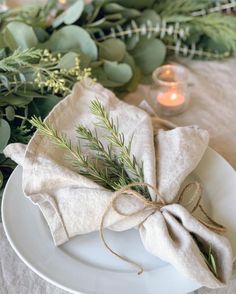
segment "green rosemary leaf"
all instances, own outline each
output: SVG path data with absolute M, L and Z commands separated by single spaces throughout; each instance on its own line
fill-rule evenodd
M 70 140 L 68 140 L 65 134 L 59 134 L 59 132 L 49 124 L 45 122 L 43 122 L 41 118 L 33 117 L 30 122 L 34 126 L 35 126 L 40 133 L 51 140 L 55 145 L 65 150 L 72 161 L 73 166 L 77 167 L 80 174 L 86 175 L 91 179 L 107 188 L 114 190 L 113 184 L 105 171 L 99 167 L 96 160 L 89 161 L 88 156 L 82 154 L 81 146 L 78 144 L 76 148 L 73 148 Z
M 91 111 L 98 119 L 99 125 L 107 130 L 108 134 L 105 138 L 114 145 L 119 151 L 119 161 L 123 164 L 126 171 L 130 176 L 132 182 L 134 182 L 134 179 L 138 179 L 138 182 L 144 182 L 143 171 L 137 162 L 136 158 L 131 154 L 131 146 L 132 142 L 129 141 L 128 148 L 125 144 L 125 139 L 124 134 L 119 132 L 118 126 L 114 124 L 114 120 L 110 117 L 108 113 L 98 99 L 91 101 L 90 107 Z M 147 188 L 140 187 L 139 190 L 142 190 L 142 194 L 147 198 L 151 199 L 150 195 Z
M 212 270 L 214 273 L 217 278 L 218 273 L 217 275 L 217 270 L 215 258 L 212 252 L 212 249 L 210 245 L 208 256 L 209 254 L 209 264 L 212 269 Z
M 59 134 L 57 130 L 47 123 L 43 122 L 41 118 L 33 117 L 31 120 L 31 124 L 37 128 L 40 133 L 49 138 L 50 138 L 55 145 L 66 150 L 74 167 L 78 168 L 78 172 L 82 175 L 86 176 L 104 187 L 112 190 L 116 190 L 133 182 L 144 182 L 143 171 L 143 165 L 139 166 L 134 155 L 131 154 L 131 141 L 127 147 L 125 144 L 125 138 L 123 133 L 119 133 L 118 127 L 110 117 L 108 113 L 98 100 L 91 101 L 91 111 L 95 114 L 97 114 L 100 119 L 101 126 L 107 130 L 110 134 L 106 139 L 111 142 L 106 146 L 100 141 L 96 132 L 93 135 L 92 131 L 83 126 L 78 126 L 76 130 L 78 137 L 78 144 L 75 149 L 64 134 Z M 95 156 L 90 158 L 82 153 L 81 141 L 84 141 L 87 147 L 96 153 Z M 145 197 L 151 200 L 148 189 L 141 187 L 134 187 L 134 189 L 141 193 Z M 113 151 L 113 147 L 118 148 L 120 154 L 116 155 Z
M 42 50 L 38 49 L 31 48 L 31 49 L 20 50 L 18 49 L 13 52 L 13 54 L 0 60 L 0 71 L 2 71 L 20 73 L 20 70 L 25 67 L 30 67 L 32 63 L 32 61 L 36 62 L 40 59 L 42 52 Z
M 154 7 L 157 12 L 161 14 L 161 16 L 165 16 L 181 14 L 185 14 L 189 13 L 193 11 L 200 10 L 208 7 L 212 2 L 211 0 L 200 0 L 196 1 L 188 0 L 182 0 L 174 1 L 170 0 L 166 0 L 164 1 L 160 1 L 157 5 L 156 3 Z
M 11 142 L 20 142 L 26 144 L 28 143 L 32 135 L 32 130 L 28 128 L 24 125 L 22 126 L 18 126 L 14 128 L 12 128 L 11 133 L 10 143 Z
M 209 248 L 207 249 L 205 244 L 203 244 L 203 243 L 198 237 L 193 234 L 192 235 L 192 236 L 198 247 L 208 267 L 213 274 L 217 277 L 218 275 L 216 261 L 213 251 L 211 246 L 207 247 Z

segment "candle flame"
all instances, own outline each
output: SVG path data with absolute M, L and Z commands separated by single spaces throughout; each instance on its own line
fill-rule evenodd
M 58 2 L 63 5 L 67 3 L 67 0 L 59 0 Z
M 176 93 L 172 93 L 170 97 L 170 100 L 176 100 L 177 98 L 177 94 Z

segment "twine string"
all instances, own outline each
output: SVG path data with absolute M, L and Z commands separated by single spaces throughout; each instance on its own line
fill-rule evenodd
M 106 218 L 110 210 L 112 209 L 118 214 L 125 217 L 131 217 L 139 214 L 146 211 L 151 211 L 141 224 L 151 215 L 157 211 L 159 211 L 167 204 L 157 189 L 151 185 L 143 182 L 138 182 L 136 183 L 132 183 L 113 193 L 112 199 L 106 208 L 103 214 L 100 224 L 100 228 L 99 230 L 101 239 L 106 248 L 114 255 L 137 268 L 138 268 L 138 274 L 141 274 L 144 270 L 141 265 L 126 257 L 121 255 L 113 250 L 107 242 L 104 235 L 104 226 Z M 191 196 L 188 202 L 183 206 L 187 209 L 192 203 L 196 202 L 190 212 L 192 214 L 199 208 L 207 220 L 207 221 L 197 217 L 198 221 L 200 222 L 209 229 L 219 234 L 220 234 L 226 231 L 225 227 L 213 220 L 206 212 L 201 204 L 200 204 L 202 196 L 202 189 L 200 183 L 195 181 L 190 183 L 185 186 L 175 202 L 178 204 L 182 204 L 187 191 L 191 186 L 195 186 L 195 191 Z M 120 209 L 118 205 L 118 201 L 125 197 L 125 194 L 132 198 L 138 199 L 143 205 L 141 208 L 131 212 L 125 212 Z M 155 200 L 149 200 L 136 191 L 131 189 L 138 186 L 141 187 L 147 187 L 151 189 L 155 192 Z

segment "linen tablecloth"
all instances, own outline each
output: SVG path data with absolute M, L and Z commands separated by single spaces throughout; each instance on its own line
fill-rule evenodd
M 177 125 L 182 125 L 196 124 L 208 130 L 211 138 L 210 145 L 226 159 L 236 170 L 236 59 L 228 59 L 230 60 L 220 62 L 212 61 L 196 61 L 178 60 L 189 70 L 189 77 L 191 102 L 187 111 L 178 116 L 169 119 Z M 67 292 L 51 285 L 36 275 L 17 257 L 7 240 L 3 230 L 2 225 L 0 225 L 0 294 L 63 294 Z M 217 290 L 211 290 L 203 288 L 194 292 L 196 294 L 236 294 L 236 271 L 234 271 L 231 283 L 225 288 Z M 148 86 L 139 86 L 138 91 L 127 96 L 125 100 L 129 103 L 138 105 L 144 99 L 148 99 Z

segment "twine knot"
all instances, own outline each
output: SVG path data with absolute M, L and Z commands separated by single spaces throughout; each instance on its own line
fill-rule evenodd
M 121 216 L 130 217 L 134 216 L 146 211 L 151 211 L 148 215 L 138 226 L 142 225 L 145 220 L 157 211 L 161 211 L 162 208 L 167 205 L 164 199 L 156 188 L 151 185 L 147 183 L 141 182 L 136 183 L 132 183 L 113 193 L 112 199 L 105 210 L 101 220 L 100 227 L 100 236 L 103 243 L 110 252 L 114 255 L 128 263 L 133 265 L 138 268 L 138 274 L 141 274 L 144 270 L 142 266 L 133 261 L 128 258 L 121 255 L 116 252 L 110 247 L 105 239 L 104 234 L 104 223 L 108 212 L 112 209 Z M 209 229 L 217 233 L 222 233 L 226 231 L 225 227 L 219 224 L 212 219 L 206 212 L 203 207 L 200 203 L 202 196 L 202 190 L 201 186 L 199 182 L 192 182 L 187 184 L 177 198 L 174 203 L 179 204 L 188 209 L 192 205 L 193 207 L 188 211 L 192 214 L 199 208 L 207 220 L 208 221 L 198 218 L 199 223 L 200 222 L 204 225 Z M 131 212 L 127 212 L 123 211 L 118 205 L 118 201 L 125 197 L 125 195 L 139 200 L 143 204 L 141 208 Z M 155 192 L 155 200 L 150 200 L 146 198 L 138 192 L 132 189 L 135 187 L 147 187 L 151 189 Z M 191 186 L 195 186 L 195 191 L 191 196 L 185 204 L 184 199 L 186 190 Z

